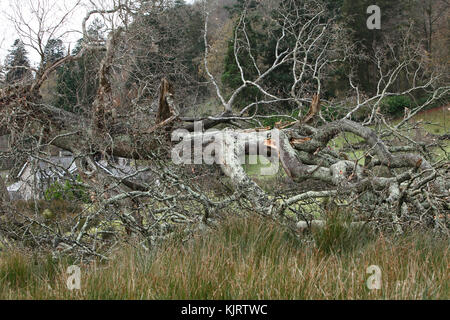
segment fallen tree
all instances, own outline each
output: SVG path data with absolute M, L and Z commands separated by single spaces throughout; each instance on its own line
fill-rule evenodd
M 205 70 L 224 110 L 219 115 L 202 118 L 183 118 L 177 104 L 176 90 L 166 78 L 161 81 L 158 108 L 155 118 L 117 117 L 112 80 L 119 48 L 123 45 L 125 29 L 121 27 L 111 30 L 108 40 L 103 44 L 86 42 L 79 54 L 66 56 L 41 70 L 31 82 L 3 88 L 0 95 L 1 126 L 11 135 L 13 151 L 35 159 L 45 156 L 45 148 L 51 145 L 71 152 L 74 156 L 82 183 L 72 176 L 74 182 L 90 191 L 91 201 L 81 214 L 74 216 L 64 233 L 58 224 L 48 224 L 38 217 L 9 213 L 13 220 L 21 222 L 9 235 L 28 234 L 33 226 L 45 231 L 45 236 L 31 235 L 37 243 L 64 244 L 63 251 L 78 249 L 85 254 L 107 257 L 97 241 L 106 240 L 105 234 L 118 234 L 114 228 L 96 233 L 94 221 L 119 221 L 129 234 L 135 233 L 143 236 L 142 246 L 148 246 L 174 231 L 174 223 L 197 225 L 210 222 L 221 211 L 238 202 L 266 217 L 293 224 L 304 230 L 305 224 L 322 225 L 314 215 L 304 213 L 297 205 L 309 201 L 317 202 L 321 199 L 346 199 L 340 205 L 360 216 L 354 222 L 369 221 L 387 225 L 400 234 L 404 227 L 427 226 L 448 233 L 449 188 L 448 162 L 435 160 L 429 155 L 427 146 L 408 137 L 401 130 L 415 114 L 434 101 L 448 94 L 449 86 L 439 86 L 440 77 L 430 72 L 428 79 L 418 78 L 422 71 L 421 56 L 418 48 L 388 72 L 383 66 L 383 57 L 376 63 L 380 72 L 378 93 L 364 100 L 358 87 L 349 79 L 356 94 L 355 103 L 341 119 L 325 120 L 320 97 L 324 72 L 335 61 L 348 59 L 347 52 L 339 60 L 330 42 L 338 27 L 334 20 L 325 20 L 323 7 L 312 8 L 308 5 L 296 14 L 289 9 L 294 3 L 276 8 L 282 13 L 288 11 L 282 21 L 271 21 L 281 27 L 272 65 L 262 67 L 254 59 L 257 77 L 249 80 L 241 65 L 239 53 L 246 50 L 252 58 L 252 51 L 247 37 L 246 16 L 248 12 L 244 11 L 234 35 L 235 58 L 243 83 L 230 94 L 228 101 L 208 67 L 208 14 L 205 15 Z M 88 50 L 104 50 L 104 55 L 98 70 L 99 88 L 88 116 L 76 114 L 42 103 L 40 88 L 50 74 L 63 64 L 81 57 Z M 289 178 L 300 187 L 307 181 L 317 181 L 320 189 L 275 196 L 267 192 L 247 174 L 242 165 L 246 156 L 265 156 L 277 170 L 279 164 Z M 384 97 L 424 90 L 434 90 L 431 98 L 408 115 L 394 127 L 389 125 L 378 111 Z M 187 174 L 184 166 L 203 164 L 205 149 L 209 152 L 210 165 L 218 166 L 229 179 L 234 190 L 221 200 L 213 196 L 193 180 L 203 173 L 194 170 Z M 261 126 L 261 120 L 270 117 L 258 113 L 260 106 L 293 102 L 303 113 L 306 105 L 310 105 L 306 116 L 297 118 L 281 114 L 287 120 L 277 123 L 275 128 Z M 286 65 L 292 67 L 293 83 L 288 96 L 279 97 L 264 86 L 264 81 L 275 69 Z M 99 167 L 97 159 L 109 160 L 113 166 L 116 157 L 145 161 L 146 165 L 137 167 L 130 173 L 116 177 Z M 352 159 L 341 150 L 330 148 L 330 142 L 347 132 L 358 138 L 358 150 L 363 149 L 362 155 Z M 238 95 L 249 87 L 258 89 L 263 99 L 236 110 L 234 106 Z M 410 71 L 415 66 L 413 86 L 404 92 L 390 92 L 392 85 L 403 71 Z M 140 14 L 133 9 L 123 5 L 113 9 L 95 10 L 89 13 L 83 24 L 94 14 L 111 14 L 119 12 L 130 17 Z M 190 155 L 200 154 L 200 163 L 174 163 L 174 154 L 181 159 L 180 146 Z M 365 122 L 352 121 L 354 113 L 368 105 L 370 110 Z M 306 78 L 317 81 L 313 98 L 302 98 L 310 88 L 302 85 Z M 287 37 L 294 43 L 292 48 L 283 43 Z M 345 143 L 350 150 L 357 148 L 350 142 Z M 221 126 L 228 128 L 212 131 L 204 131 Z M 393 136 L 406 144 L 393 143 Z M 247 115 L 250 110 L 255 110 L 252 116 Z

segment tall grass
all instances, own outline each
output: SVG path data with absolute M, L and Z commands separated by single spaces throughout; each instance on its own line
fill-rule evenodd
M 336 225 L 298 239 L 277 224 L 254 218 L 230 218 L 216 230 L 198 235 L 187 244 L 176 238 L 150 253 L 130 247 L 121 248 L 108 263 L 93 263 L 82 266 L 81 291 L 69 291 L 66 286 L 67 275 L 66 270 L 71 261 L 55 260 L 48 256 L 37 257 L 26 253 L 10 252 L 0 253 L 0 299 L 276 299 L 449 299 L 448 256 L 448 240 L 431 235 L 408 235 L 397 238 L 361 234 L 358 230 L 337 229 Z M 365 271 L 369 265 L 378 265 L 382 271 L 382 290 L 369 290 L 365 284 L 369 276 Z

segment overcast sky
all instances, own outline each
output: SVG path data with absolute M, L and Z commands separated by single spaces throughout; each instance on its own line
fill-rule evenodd
M 0 18 L 1 22 L 0 27 L 0 59 L 3 64 L 6 55 L 14 42 L 18 37 L 18 34 L 13 24 L 10 20 L 9 16 L 13 15 L 14 2 L 20 3 L 21 9 L 27 21 L 37 29 L 37 21 L 32 18 L 31 10 L 32 6 L 31 4 L 35 5 L 38 1 L 34 0 L 0 0 Z M 80 32 L 82 21 L 88 9 L 85 5 L 81 5 L 75 10 L 70 18 L 61 30 L 64 32 L 71 31 L 62 38 L 66 45 L 66 46 L 77 41 L 81 36 Z M 40 0 L 46 2 L 50 10 L 49 23 L 60 21 L 63 16 L 68 10 L 68 8 L 73 8 L 75 4 L 79 0 Z M 27 48 L 30 58 L 34 65 L 39 59 L 39 57 L 35 51 L 30 48 Z
M 15 29 L 14 25 L 10 20 L 9 16 L 13 15 L 14 11 L 14 4 L 19 2 L 21 10 L 29 23 L 37 27 L 37 22 L 32 17 L 31 10 L 37 3 L 41 2 L 45 3 L 51 12 L 46 22 L 51 23 L 56 21 L 60 21 L 64 14 L 80 0 L 0 0 L 0 62 L 3 64 L 8 51 L 18 37 L 18 33 Z M 62 32 L 71 31 L 62 38 L 67 48 L 70 45 L 72 49 L 75 43 L 81 36 L 80 32 L 82 21 L 85 16 L 87 11 L 91 8 L 90 2 L 101 3 L 105 6 L 112 7 L 112 0 L 81 0 L 82 4 L 75 10 L 62 29 Z M 29 57 L 33 65 L 37 64 L 39 60 L 38 54 L 32 48 L 27 48 L 29 53 Z M 186 2 L 191 3 L 196 0 L 187 0 Z

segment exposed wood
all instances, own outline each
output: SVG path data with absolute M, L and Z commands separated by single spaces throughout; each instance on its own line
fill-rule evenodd
M 166 131 L 171 131 L 173 127 L 173 123 L 179 116 L 179 111 L 175 104 L 173 97 L 174 93 L 173 87 L 166 78 L 162 79 L 160 89 L 159 106 L 156 118 L 156 125 L 150 128 L 146 133 L 152 133 L 162 128 L 166 128 Z
M 156 123 L 158 124 L 162 123 L 166 120 L 178 114 L 174 107 L 168 103 L 167 98 L 169 96 L 174 96 L 174 89 L 167 79 L 162 79 L 160 89 L 159 106 L 156 118 Z
M 320 95 L 316 94 L 313 97 L 311 106 L 309 112 L 306 116 L 302 121 L 302 123 L 309 124 L 312 122 L 319 113 L 321 109 Z
M 108 131 L 113 125 L 114 119 L 113 115 L 115 111 L 112 96 L 112 85 L 110 79 L 109 79 L 113 61 L 116 48 L 120 37 L 122 33 L 122 28 L 119 28 L 110 34 L 106 46 L 106 52 L 105 56 L 101 62 L 98 74 L 99 76 L 99 86 L 96 98 L 93 104 L 94 120 L 94 126 L 93 130 L 98 134 L 101 135 Z

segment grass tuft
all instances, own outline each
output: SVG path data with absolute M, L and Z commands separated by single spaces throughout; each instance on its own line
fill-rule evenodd
M 301 237 L 294 236 L 283 227 L 258 217 L 244 218 L 231 217 L 214 230 L 200 233 L 188 242 L 176 238 L 149 252 L 131 247 L 121 247 L 111 260 L 103 263 L 97 262 L 82 266 L 81 291 L 69 291 L 66 286 L 67 276 L 66 271 L 71 262 L 65 259 L 55 260 L 48 256 L 35 256 L 21 252 L 0 252 L 0 299 L 195 299 L 376 299 L 449 299 L 448 258 L 448 239 L 441 236 L 425 234 L 404 235 L 400 237 L 366 234 L 357 229 L 350 229 L 346 226 L 347 218 L 331 213 L 326 228 Z M 369 276 L 366 271 L 370 265 L 378 265 L 382 271 L 382 290 L 369 290 L 365 284 Z

